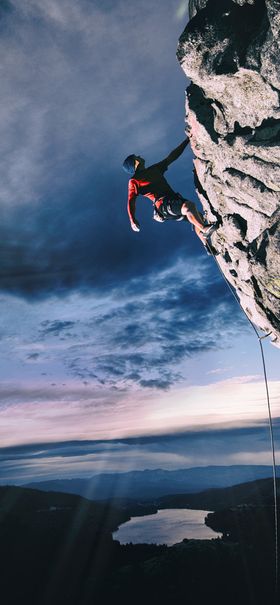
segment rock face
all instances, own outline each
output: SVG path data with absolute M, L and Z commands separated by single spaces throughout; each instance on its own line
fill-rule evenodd
M 179 41 L 177 55 L 184 72 L 191 81 L 186 97 L 187 129 L 195 157 L 194 170 L 197 192 L 209 221 L 219 220 L 220 228 L 212 237 L 212 243 L 220 253 L 216 258 L 225 276 L 236 291 L 241 304 L 247 315 L 257 327 L 270 334 L 271 341 L 280 348 L 280 120 L 280 0 L 190 0 L 189 6 L 190 20 Z

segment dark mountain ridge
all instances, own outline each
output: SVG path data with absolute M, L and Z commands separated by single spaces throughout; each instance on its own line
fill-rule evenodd
M 127 472 L 123 473 L 105 473 L 85 479 L 80 478 L 72 479 L 59 479 L 29 483 L 24 486 L 45 491 L 57 491 L 76 494 L 95 500 L 102 500 L 116 498 L 138 498 L 142 500 L 160 497 L 164 495 L 194 493 L 211 488 L 222 488 L 237 484 L 272 477 L 272 471 L 270 466 L 260 465 L 234 465 L 230 466 L 218 466 L 198 467 L 171 471 L 160 469 Z

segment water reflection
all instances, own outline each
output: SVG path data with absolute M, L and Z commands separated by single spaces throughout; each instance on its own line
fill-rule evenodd
M 204 520 L 208 513 L 207 511 L 184 509 L 170 509 L 166 510 L 159 510 L 156 514 L 139 517 L 135 517 L 125 523 L 113 534 L 113 538 L 117 540 L 122 544 L 133 543 L 133 544 L 142 543 L 167 544 L 169 546 L 182 541 L 184 538 L 207 539 L 215 538 L 222 535 L 215 532 L 205 525 Z

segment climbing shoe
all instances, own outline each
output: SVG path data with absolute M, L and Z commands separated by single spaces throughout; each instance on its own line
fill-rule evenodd
M 207 238 L 208 238 L 218 229 L 219 225 L 219 223 L 217 222 L 215 223 L 211 223 L 208 225 L 206 225 L 206 229 L 203 231 L 203 235 Z

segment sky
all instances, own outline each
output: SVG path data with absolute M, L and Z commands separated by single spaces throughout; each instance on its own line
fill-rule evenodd
M 99 472 L 152 468 L 174 469 L 211 464 L 271 464 L 265 388 L 258 341 L 211 258 L 206 255 L 190 226 L 182 223 L 162 224 L 153 221 L 151 204 L 143 197 L 137 203 L 137 216 L 142 228 L 138 234 L 131 230 L 126 212 L 127 176 L 122 169 L 123 159 L 131 153 L 141 154 L 149 165 L 166 157 L 185 137 L 185 89 L 188 84 L 176 58 L 177 41 L 189 18 L 186 0 L 138 0 L 4 0 L 0 2 L 1 101 L 0 112 L 0 372 L 0 483 L 19 483 L 47 478 L 89 476 Z M 277 462 L 279 458 L 280 383 L 279 350 L 263 340 L 275 430 Z M 198 203 L 193 185 L 192 152 L 189 148 L 168 170 L 168 180 L 174 189 Z

